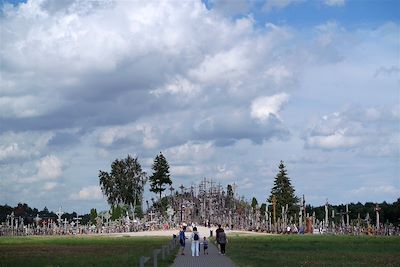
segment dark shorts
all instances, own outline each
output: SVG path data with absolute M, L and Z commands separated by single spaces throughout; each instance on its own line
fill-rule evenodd
M 179 241 L 181 246 L 184 247 L 185 247 L 185 241 L 183 239 L 179 239 L 181 240 Z

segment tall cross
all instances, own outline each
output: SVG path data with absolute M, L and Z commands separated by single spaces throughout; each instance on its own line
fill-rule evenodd
M 376 228 L 379 229 L 380 227 L 379 220 L 380 222 L 379 217 L 379 213 L 381 209 L 377 203 L 376 206 L 374 209 L 376 213 Z
M 277 200 L 274 194 L 272 197 L 273 212 L 273 216 L 274 224 L 276 223 L 276 208 Z
M 80 219 L 81 220 L 83 219 L 78 216 L 77 217 L 72 219 L 76 220 L 76 226 L 78 230 L 78 228 Z
M 65 231 L 66 230 L 68 222 L 66 217 L 65 219 L 64 217 L 64 223 L 63 221 L 64 227 Z
M 62 219 L 61 221 L 61 216 L 65 213 L 61 211 L 61 207 L 59 207 L 58 212 L 57 210 L 56 214 L 58 217 L 57 222 L 58 220 L 58 222 L 60 226 Z
M 41 219 L 39 216 L 39 214 L 37 214 L 37 215 L 34 219 L 35 223 L 36 221 L 36 226 L 38 226 L 38 224 Z

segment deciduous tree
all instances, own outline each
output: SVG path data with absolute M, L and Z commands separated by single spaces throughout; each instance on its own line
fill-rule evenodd
M 129 155 L 124 159 L 116 159 L 111 165 L 111 173 L 99 170 L 99 175 L 100 185 L 103 193 L 107 198 L 108 203 L 113 206 L 121 205 L 123 204 L 127 205 L 135 210 L 137 205 L 141 205 L 142 203 L 144 186 L 147 180 L 147 175 L 142 169 L 137 157 L 135 158 Z

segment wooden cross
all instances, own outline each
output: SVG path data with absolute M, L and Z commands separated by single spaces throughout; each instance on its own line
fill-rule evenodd
M 272 197 L 273 212 L 273 216 L 274 224 L 276 223 L 276 208 L 277 200 L 274 194 Z

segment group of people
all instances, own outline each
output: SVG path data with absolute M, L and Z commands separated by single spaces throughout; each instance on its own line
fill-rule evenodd
M 202 240 L 200 234 L 198 231 L 197 227 L 193 227 L 192 233 L 189 238 L 191 242 L 191 249 L 192 257 L 198 257 L 201 251 L 201 246 L 203 249 L 204 255 L 208 255 L 208 239 L 204 236 Z M 221 228 L 221 225 L 218 225 L 218 229 L 216 231 L 216 241 L 218 245 L 218 250 L 221 255 L 225 255 L 226 247 L 228 240 L 223 228 Z M 179 240 L 181 247 L 181 255 L 185 255 L 184 252 L 187 237 L 185 236 L 186 228 L 185 226 L 181 226 L 179 234 Z

